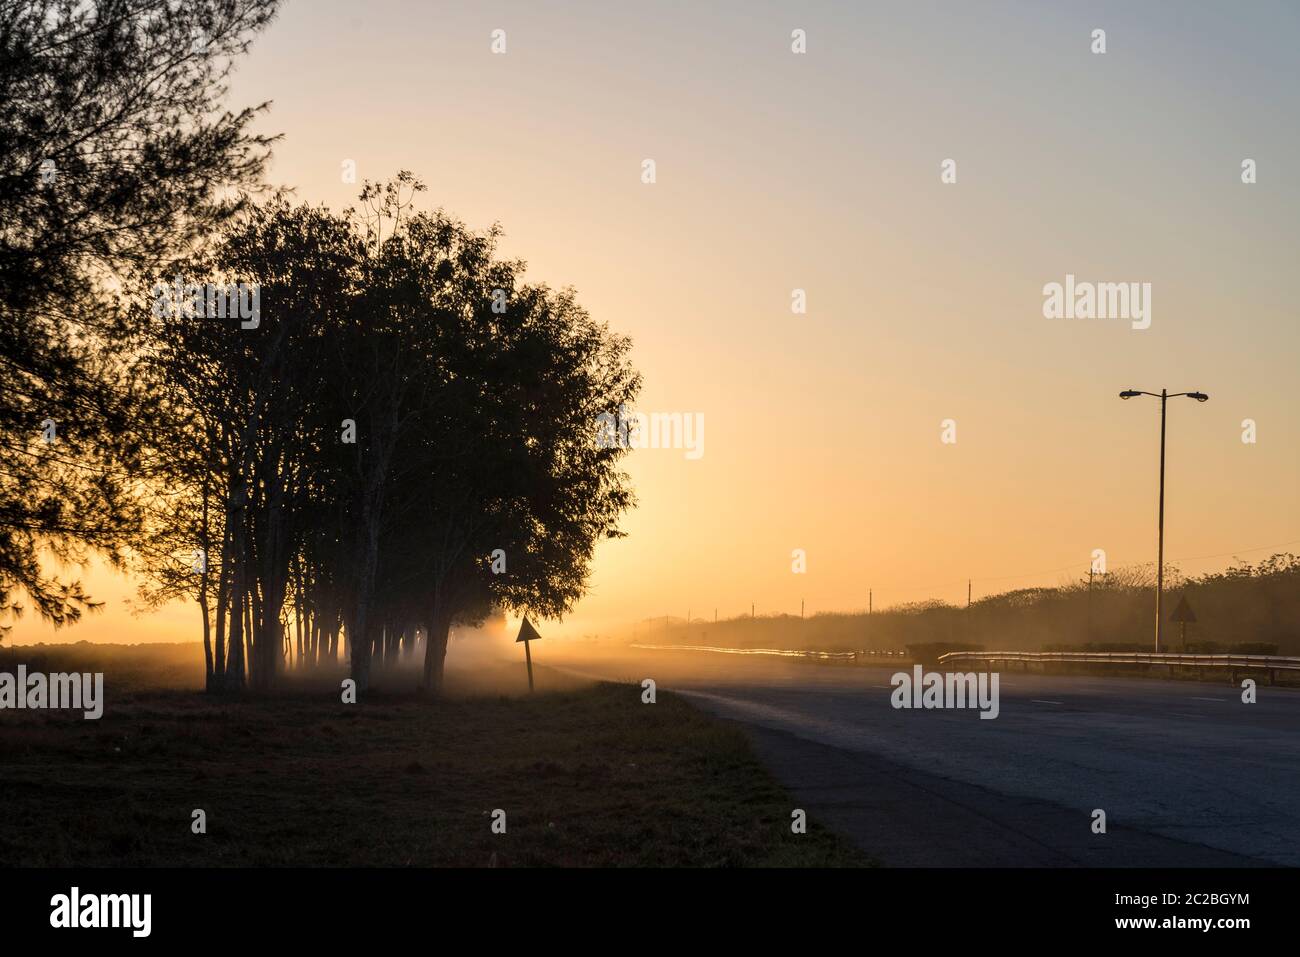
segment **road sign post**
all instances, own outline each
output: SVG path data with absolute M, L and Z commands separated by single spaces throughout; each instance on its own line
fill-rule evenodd
M 524 642 L 530 694 L 534 691 L 534 682 L 530 648 L 530 641 L 542 638 L 525 615 L 515 643 Z
M 1172 615 L 1170 620 L 1180 624 L 1180 635 L 1183 653 L 1187 653 L 1186 634 L 1186 627 L 1188 623 L 1195 623 L 1197 619 L 1187 600 L 1186 596 L 1182 595 Z

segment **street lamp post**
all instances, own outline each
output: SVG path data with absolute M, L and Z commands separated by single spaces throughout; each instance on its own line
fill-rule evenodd
M 1155 651 L 1159 654 L 1161 647 L 1162 625 L 1163 555 L 1165 468 L 1166 409 L 1168 398 L 1187 396 L 1202 402 L 1208 401 L 1208 395 L 1200 392 L 1189 392 L 1170 394 L 1164 388 L 1159 394 L 1134 390 L 1126 390 L 1120 393 L 1120 398 L 1125 400 L 1141 395 L 1146 395 L 1161 399 L 1160 461 L 1158 521 L 1158 569 L 1157 573 Z

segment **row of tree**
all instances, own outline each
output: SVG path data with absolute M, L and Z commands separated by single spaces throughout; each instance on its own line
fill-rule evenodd
M 93 551 L 143 572 L 149 602 L 191 598 L 200 610 L 209 688 L 268 687 L 289 658 L 308 665 L 346 653 L 359 688 L 367 687 L 372 663 L 425 636 L 424 688 L 438 690 L 450 627 L 507 607 L 546 617 L 563 614 L 582 593 L 593 549 L 632 502 L 618 447 L 597 441 L 598 419 L 632 400 L 639 385 L 624 339 L 591 319 L 568 292 L 523 282 L 524 263 L 499 256 L 496 230 L 476 234 L 445 213 L 416 211 L 421 184 L 409 173 L 363 190 L 359 208 L 340 212 L 255 195 L 270 142 L 248 131 L 253 113 L 217 110 L 229 62 L 270 19 L 275 3 L 240 0 L 74 3 L 0 2 L 0 420 L 6 457 L 0 473 L 0 612 L 20 612 L 23 595 L 56 624 L 74 621 L 92 602 L 78 584 L 48 576 L 46 557 L 80 561 Z
M 334 656 L 342 631 L 358 686 L 366 686 L 372 657 L 383 658 L 420 631 L 425 640 L 424 686 L 439 688 L 450 625 L 480 621 L 492 608 L 512 607 L 545 617 L 561 615 L 581 594 L 595 542 L 612 535 L 632 497 L 617 461 L 626 449 L 598 442 L 598 417 L 632 398 L 640 382 L 627 359 L 629 343 L 592 320 L 569 293 L 521 282 L 522 263 L 497 257 L 495 231 L 477 235 L 444 214 L 412 211 L 421 184 L 406 172 L 385 187 L 367 187 L 360 214 L 273 201 L 249 211 L 179 271 L 183 291 L 256 286 L 261 304 L 255 327 L 239 314 L 205 315 L 203 294 L 195 307 L 161 309 L 142 345 L 142 376 L 163 399 L 146 466 L 166 495 L 157 499 L 148 523 L 154 601 L 191 595 L 201 606 L 210 681 L 269 683 L 285 658 L 286 641 L 302 645 L 307 663 Z

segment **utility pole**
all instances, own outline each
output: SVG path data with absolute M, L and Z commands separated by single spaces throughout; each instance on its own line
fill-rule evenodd
M 801 621 L 804 617 L 804 601 L 805 600 L 801 599 Z
M 1126 390 L 1120 393 L 1120 397 L 1125 400 L 1140 395 L 1147 395 L 1160 399 L 1161 428 L 1160 433 L 1158 530 L 1158 558 L 1156 604 L 1155 652 L 1160 654 L 1162 633 L 1163 552 L 1165 481 L 1166 410 L 1168 398 L 1184 396 L 1193 398 L 1200 402 L 1208 401 L 1208 395 L 1200 392 L 1190 392 L 1171 394 L 1163 390 L 1158 394 L 1133 390 Z
M 1090 643 L 1092 639 L 1092 596 L 1094 572 L 1094 566 L 1090 564 L 1088 584 L 1087 605 L 1087 624 L 1086 637 Z
M 1165 497 L 1165 464 L 1167 392 L 1162 388 L 1161 399 L 1161 424 L 1158 521 L 1158 571 L 1156 601 L 1156 626 L 1155 651 L 1158 655 L 1161 650 L 1162 624 L 1163 558 L 1164 505 Z
M 1158 535 L 1158 575 L 1156 601 L 1156 628 L 1155 651 L 1158 655 L 1161 650 L 1162 624 L 1163 558 L 1164 507 L 1165 497 L 1166 419 L 1167 391 L 1162 388 L 1161 399 L 1161 422 Z
M 873 593 L 871 589 L 869 589 L 869 607 L 868 612 L 870 616 L 873 612 Z
M 968 590 L 967 607 L 969 608 L 971 604 L 971 579 L 968 578 Z

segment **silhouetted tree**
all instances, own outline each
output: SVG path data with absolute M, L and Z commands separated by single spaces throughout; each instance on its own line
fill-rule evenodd
M 289 654 L 318 661 L 322 635 L 332 659 L 341 625 L 358 688 L 368 687 L 372 658 L 393 655 L 404 635 L 410 648 L 418 625 L 426 635 L 425 688 L 437 691 L 451 623 L 479 621 L 497 607 L 526 608 L 545 617 L 563 614 L 582 593 L 595 541 L 612 534 L 632 495 L 616 463 L 626 449 L 598 445 L 598 416 L 631 401 L 640 383 L 628 360 L 629 342 L 591 320 L 570 293 L 520 283 L 524 264 L 495 256 L 496 230 L 478 235 L 444 214 L 411 211 L 420 183 L 403 171 L 392 183 L 363 190 L 366 213 L 342 213 L 275 200 L 229 222 L 209 249 L 183 263 L 184 289 L 245 283 L 260 289 L 259 321 L 241 328 L 241 317 L 163 311 L 142 360 L 156 391 L 165 392 L 147 461 L 160 490 L 139 549 L 153 600 L 188 594 L 201 605 L 210 688 L 268 684 Z M 488 558 L 498 547 L 507 553 L 508 573 L 492 575 Z M 209 557 L 200 568 L 189 563 L 196 551 Z
M 270 141 L 249 131 L 257 108 L 230 114 L 220 106 L 230 65 L 273 16 L 277 0 L 0 0 L 0 448 L 0 607 L 17 603 L 15 593 L 26 593 L 41 614 L 57 624 L 75 620 L 90 602 L 76 583 L 61 583 L 41 568 L 42 548 L 65 560 L 82 561 L 88 547 L 120 563 L 123 537 L 142 520 L 131 480 L 142 478 L 138 432 L 149 420 L 149 394 L 140 390 L 130 353 L 138 312 L 116 307 L 115 294 L 133 289 L 137 272 L 152 270 L 204 236 L 246 201 L 233 191 L 254 186 L 262 171 Z

